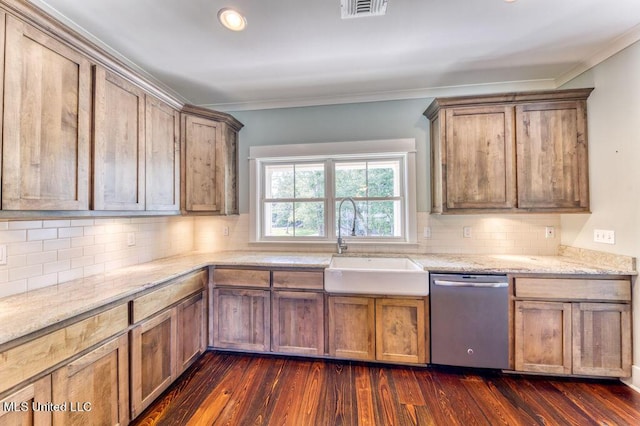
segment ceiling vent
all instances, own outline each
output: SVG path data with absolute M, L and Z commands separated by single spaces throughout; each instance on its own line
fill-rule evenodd
M 346 19 L 373 16 L 386 15 L 387 4 L 388 0 L 341 0 L 341 11 L 342 19 Z

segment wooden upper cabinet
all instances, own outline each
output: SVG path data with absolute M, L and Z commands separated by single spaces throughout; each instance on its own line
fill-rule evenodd
M 168 105 L 150 96 L 146 96 L 146 178 L 146 210 L 171 210 L 176 211 L 180 209 L 180 182 L 179 113 Z
M 145 95 L 143 91 L 120 77 L 100 67 L 96 67 L 94 83 L 94 210 L 145 210 Z
M 218 159 L 221 155 L 222 146 L 222 135 L 219 123 L 198 117 L 186 116 L 184 123 L 185 141 L 185 160 L 187 165 L 185 169 L 185 207 L 187 211 L 219 211 L 221 207 L 221 195 L 217 187 L 222 178 L 220 169 L 217 165 Z
M 566 212 L 589 211 L 587 151 L 586 100 L 592 89 L 576 89 L 558 91 L 515 93 L 435 99 L 425 112 L 431 123 L 432 178 L 431 183 L 432 213 L 529 212 L 533 211 Z
M 446 173 L 442 175 L 442 183 L 448 210 L 484 208 L 511 208 L 515 206 L 516 185 L 514 163 L 514 151 L 513 112 L 510 106 L 492 106 L 473 108 L 454 108 L 446 110 L 446 132 L 444 154 L 441 160 Z
M 589 206 L 586 133 L 586 100 L 563 102 L 545 102 L 520 105 L 516 106 L 518 190 L 518 202 L 520 208 L 535 209 L 564 209 L 581 211 L 588 210 Z
M 183 108 L 181 132 L 181 152 L 183 164 L 182 189 L 183 209 L 188 213 L 238 214 L 237 161 L 237 133 L 243 125 L 227 114 L 225 114 L 187 105 Z
M 6 21 L 4 80 L 3 140 L 2 149 L 2 210 L 88 210 L 89 203 L 91 70 L 89 61 L 79 53 L 20 20 L 7 16 Z

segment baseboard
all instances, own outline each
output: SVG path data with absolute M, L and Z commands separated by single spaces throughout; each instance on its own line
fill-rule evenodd
M 640 365 L 633 365 L 632 368 L 632 376 L 629 378 L 623 380 L 623 382 L 637 392 L 640 393 Z

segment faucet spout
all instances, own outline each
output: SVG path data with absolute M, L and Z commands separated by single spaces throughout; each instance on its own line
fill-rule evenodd
M 349 201 L 353 207 L 353 218 L 352 223 L 351 236 L 355 236 L 355 232 L 357 216 L 357 209 L 356 205 L 354 201 L 351 197 L 347 197 L 342 200 L 339 205 L 338 210 L 338 227 L 337 250 L 338 254 L 342 254 L 342 252 L 348 248 L 342 237 L 341 230 L 341 216 L 342 206 L 345 201 Z

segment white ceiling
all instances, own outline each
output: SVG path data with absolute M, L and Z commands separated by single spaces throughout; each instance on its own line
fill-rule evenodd
M 37 5 L 70 24 L 74 24 L 101 41 L 190 103 L 228 111 L 286 106 L 325 104 L 367 100 L 397 99 L 428 96 L 446 87 L 465 86 L 471 89 L 503 82 L 515 82 L 516 86 L 554 88 L 617 51 L 640 39 L 640 0 L 518 0 L 512 4 L 501 0 L 389 0 L 386 16 L 341 20 L 339 0 L 31 0 Z M 245 13 L 249 25 L 244 32 L 236 33 L 225 29 L 215 20 L 218 10 L 229 5 Z

